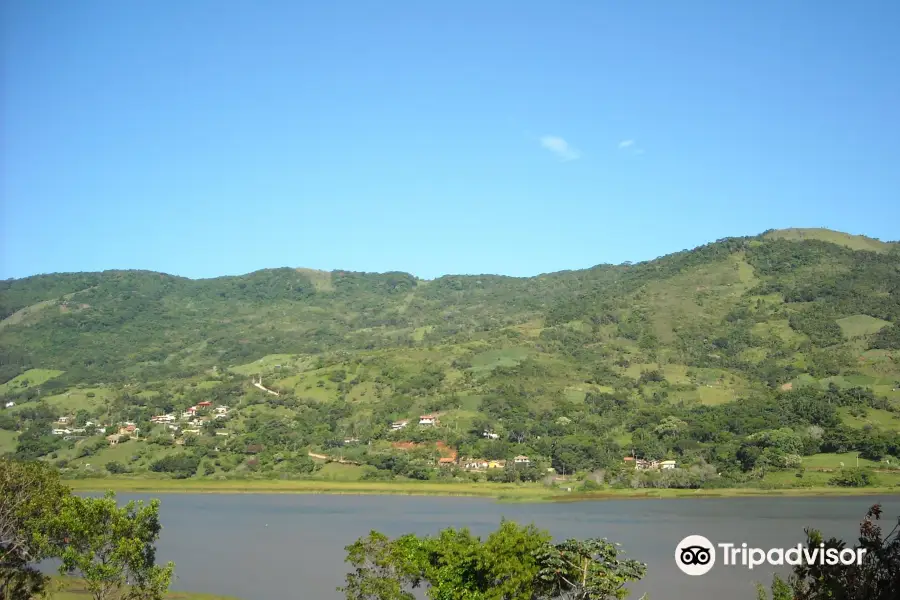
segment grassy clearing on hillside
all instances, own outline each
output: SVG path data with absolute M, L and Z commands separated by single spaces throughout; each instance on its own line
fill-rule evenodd
M 319 402 L 326 402 L 337 398 L 338 394 L 337 384 L 329 380 L 327 370 L 319 370 L 288 378 L 279 382 L 279 387 L 286 388 L 293 388 L 295 395 L 302 398 L 307 398 Z
M 771 492 L 773 488 L 779 488 L 790 493 L 794 489 L 811 489 L 811 495 L 843 495 L 888 493 L 894 495 L 900 494 L 900 473 L 888 472 L 878 472 L 874 474 L 876 485 L 871 487 L 853 488 L 843 488 L 829 485 L 829 481 L 837 474 L 832 471 L 823 471 L 807 470 L 798 478 L 798 472 L 789 471 L 769 472 L 763 480 L 762 487 L 758 491 L 763 494 Z
M 45 300 L 23 308 L 17 311 L 1 321 L 0 322 L 0 329 L 9 326 L 25 323 L 30 320 L 30 317 L 37 317 L 41 311 L 56 304 L 57 300 Z
M 221 385 L 222 381 L 212 380 L 205 380 L 197 383 L 196 385 L 196 389 L 205 390 L 213 389 L 220 385 Z
M 664 343 L 674 342 L 674 330 L 678 324 L 698 320 L 719 320 L 740 298 L 742 294 L 757 282 L 752 268 L 738 255 L 724 260 L 694 267 L 689 273 L 684 273 L 659 281 L 654 281 L 647 286 L 646 302 L 651 309 L 653 327 L 656 334 Z
M 297 355 L 285 354 L 270 354 L 254 362 L 228 368 L 228 370 L 237 374 L 248 376 L 270 373 L 281 368 L 290 368 L 294 371 L 302 366 L 303 358 Z
M 855 468 L 857 465 L 857 452 L 850 452 L 848 453 L 824 453 L 816 454 L 811 456 L 803 457 L 803 466 L 809 468 L 819 468 L 840 469 L 842 464 L 846 468 Z M 863 458 L 858 458 L 858 467 L 874 467 L 879 466 L 879 463 Z
M 900 401 L 900 386 L 888 385 L 877 385 L 873 387 L 873 391 L 877 394 L 896 401 Z
M 104 406 L 108 404 L 114 396 L 114 392 L 106 388 L 85 388 L 83 389 L 72 389 L 64 393 L 47 397 L 46 402 L 66 414 L 73 414 L 80 410 L 86 410 L 91 411 Z
M 512 347 L 503 349 L 491 350 L 477 354 L 472 359 L 472 371 L 479 374 L 491 371 L 497 367 L 512 367 L 516 366 L 530 355 L 529 349 Z
M 734 388 L 726 385 L 714 384 L 710 384 L 698 387 L 694 392 L 679 393 L 678 397 L 687 400 L 695 399 L 705 405 L 716 405 L 725 403 L 733 400 L 738 397 L 738 391 Z
M 582 403 L 585 398 L 587 393 L 585 390 L 572 387 L 565 389 L 564 396 L 568 401 L 576 403 Z
M 76 578 L 64 577 L 54 577 L 50 583 L 48 599 L 53 600 L 89 600 L 93 597 L 87 588 L 84 581 Z M 236 598 L 223 596 L 190 592 L 178 591 L 170 591 L 163 597 L 167 600 L 237 600 Z
M 890 248 L 889 244 L 879 240 L 860 235 L 855 235 L 819 228 L 791 228 L 771 232 L 766 234 L 766 238 L 775 239 L 800 240 L 816 240 L 828 242 L 847 247 L 856 250 L 879 252 L 887 252 Z
M 825 388 L 832 384 L 842 389 L 849 389 L 859 387 L 868 387 L 875 383 L 876 379 L 867 375 L 857 374 L 855 375 L 834 376 L 819 380 L 820 387 Z
M 361 476 L 365 472 L 365 468 L 361 466 L 336 463 L 331 462 L 325 464 L 320 470 L 315 473 L 315 478 L 319 480 L 329 481 L 352 482 L 359 481 Z
M 430 333 L 435 327 L 429 325 L 429 326 L 415 328 L 411 336 L 414 341 L 422 341 L 426 334 Z
M 849 413 L 850 408 L 844 408 L 838 409 L 844 423 L 851 427 L 860 428 L 870 425 L 886 430 L 900 432 L 900 415 L 885 410 L 868 408 L 866 410 L 866 416 L 862 418 L 856 417 Z
M 31 387 L 35 387 L 40 385 L 51 379 L 55 378 L 63 374 L 64 371 L 49 369 L 30 369 L 6 382 L 0 385 L 0 394 L 17 391 Z
M 460 404 L 463 410 L 470 411 L 477 411 L 482 403 L 483 396 L 479 395 L 461 394 L 459 396 Z
M 846 338 L 852 338 L 874 334 L 890 324 L 890 322 L 867 315 L 859 314 L 837 319 L 837 322 Z
M 0 455 L 9 452 L 14 452 L 16 448 L 18 436 L 18 432 L 16 432 L 0 429 Z

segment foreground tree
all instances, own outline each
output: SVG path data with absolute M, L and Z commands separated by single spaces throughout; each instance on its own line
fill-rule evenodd
M 36 569 L 36 563 L 55 555 L 55 547 L 51 533 L 51 520 L 59 511 L 66 497 L 70 495 L 69 489 L 60 482 L 58 473 L 45 463 L 25 462 L 0 458 L 0 596 L 5 600 L 32 598 L 43 591 L 48 578 Z
M 133 501 L 122 507 L 118 507 L 114 493 L 110 492 L 103 498 L 85 498 L 74 496 L 67 497 L 55 522 L 56 530 L 67 537 L 59 557 L 62 561 L 60 574 L 76 574 L 82 577 L 94 600 L 120 599 L 125 600 L 160 600 L 168 589 L 174 568 L 171 562 L 164 567 L 156 565 L 155 558 L 156 552 L 155 545 L 161 529 L 159 521 L 159 500 L 153 500 L 147 505 Z
M 870 508 L 861 524 L 859 542 L 853 548 L 866 550 L 862 564 L 849 566 L 837 565 L 797 565 L 787 581 L 775 576 L 771 591 L 771 600 L 896 600 L 900 595 L 900 519 L 885 537 L 876 523 L 882 516 L 881 506 L 876 504 Z M 823 543 L 826 549 L 831 548 L 841 550 L 847 547 L 845 542 L 836 538 L 825 540 L 820 531 L 807 529 L 807 547 L 811 550 Z M 763 586 L 758 586 L 758 600 L 768 600 L 768 594 Z
M 620 558 L 618 547 L 605 540 L 570 540 L 553 545 L 549 535 L 533 526 L 522 527 L 505 519 L 498 529 L 483 541 L 466 530 L 444 529 L 436 537 L 405 535 L 393 540 L 375 531 L 347 547 L 347 560 L 355 569 L 347 575 L 345 587 L 339 588 L 348 600 L 414 600 L 413 589 L 425 586 L 431 600 L 528 600 L 562 598 L 577 600 L 621 600 L 628 596 L 627 583 L 642 579 L 646 569 L 645 564 Z
M 161 529 L 158 516 L 160 501 L 154 500 L 148 505 L 132 503 L 120 508 L 111 492 L 102 498 L 85 498 L 72 495 L 71 490 L 60 482 L 57 472 L 45 463 L 29 462 L 0 458 L 0 599 L 5 600 L 31 600 L 45 592 L 48 578 L 36 568 L 40 561 L 52 558 L 61 559 L 60 574 L 82 576 L 94 600 L 159 600 L 168 589 L 174 566 L 170 563 L 164 567 L 155 565 L 155 545 Z

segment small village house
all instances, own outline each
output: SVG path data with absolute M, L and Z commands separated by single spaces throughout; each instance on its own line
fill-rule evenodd
M 434 426 L 437 422 L 437 418 L 433 415 L 424 415 L 420 416 L 419 423 L 420 426 Z
M 655 470 L 662 469 L 667 470 L 676 468 L 676 461 L 672 460 L 660 461 L 637 458 L 629 456 L 623 459 L 627 466 L 632 466 L 638 470 Z
M 391 424 L 391 428 L 394 432 L 395 431 L 405 428 L 408 424 L 408 420 L 399 420 L 401 421 L 396 421 Z
M 483 459 L 473 459 L 471 458 L 464 461 L 464 469 L 469 470 L 484 470 L 488 468 L 488 461 Z
M 514 458 L 514 463 L 518 465 L 529 465 L 531 461 L 528 457 L 523 455 L 519 455 Z
M 120 427 L 118 431 L 119 434 L 124 436 L 125 435 L 133 437 L 138 437 L 140 430 L 134 424 L 131 424 Z

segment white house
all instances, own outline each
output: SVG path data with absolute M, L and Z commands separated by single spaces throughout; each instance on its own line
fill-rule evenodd
M 215 413 L 224 415 L 228 413 L 230 409 L 226 406 L 222 405 L 215 407 Z
M 500 438 L 499 434 L 494 433 L 490 431 L 485 430 L 483 433 L 483 437 L 495 440 Z
M 521 455 L 514 457 L 514 463 L 517 464 L 521 464 L 525 465 L 530 464 L 530 460 L 527 456 Z
M 65 435 L 71 433 L 68 429 L 55 428 L 50 432 L 54 435 Z
M 482 459 L 469 459 L 463 463 L 466 470 L 483 470 L 489 468 L 489 461 Z
M 57 421 L 57 423 L 62 424 L 68 424 L 69 420 L 69 417 L 65 416 L 61 416 Z
M 150 418 L 151 422 L 158 423 L 171 423 L 175 422 L 176 418 L 175 414 L 165 414 L 163 415 L 157 415 Z
M 437 422 L 437 418 L 433 415 L 420 415 L 419 425 L 428 426 L 434 426 Z
M 391 424 L 391 428 L 394 432 L 395 431 L 405 428 L 408 424 L 408 420 L 402 420 L 394 422 Z
M 665 470 L 671 469 L 675 469 L 676 467 L 676 461 L 672 460 L 668 460 L 664 461 L 659 462 L 659 468 Z

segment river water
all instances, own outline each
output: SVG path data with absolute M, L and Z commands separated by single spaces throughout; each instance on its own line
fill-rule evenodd
M 755 596 L 754 581 L 771 583 L 774 567 L 747 568 L 722 566 L 720 557 L 711 572 L 695 578 L 681 573 L 674 561 L 675 546 L 688 534 L 702 535 L 716 543 L 729 542 L 763 548 L 791 547 L 805 540 L 804 527 L 820 528 L 826 537 L 839 536 L 852 545 L 858 535 L 858 525 L 870 505 L 881 502 L 885 510 L 884 524 L 889 530 L 900 513 L 900 497 L 675 499 L 532 504 L 502 504 L 482 499 L 385 496 L 349 496 L 270 494 L 153 494 L 161 500 L 162 533 L 158 559 L 176 561 L 176 579 L 172 589 L 232 595 L 245 600 L 338 600 L 343 597 L 337 590 L 347 571 L 344 547 L 374 529 L 392 536 L 405 533 L 432 534 L 447 526 L 468 527 L 476 534 L 486 534 L 497 528 L 502 517 L 548 530 L 556 539 L 602 537 L 621 543 L 628 556 L 649 564 L 645 579 L 632 587 L 631 599 L 647 592 L 649 600 L 752 600 Z M 122 494 L 120 500 L 147 499 L 152 496 Z

